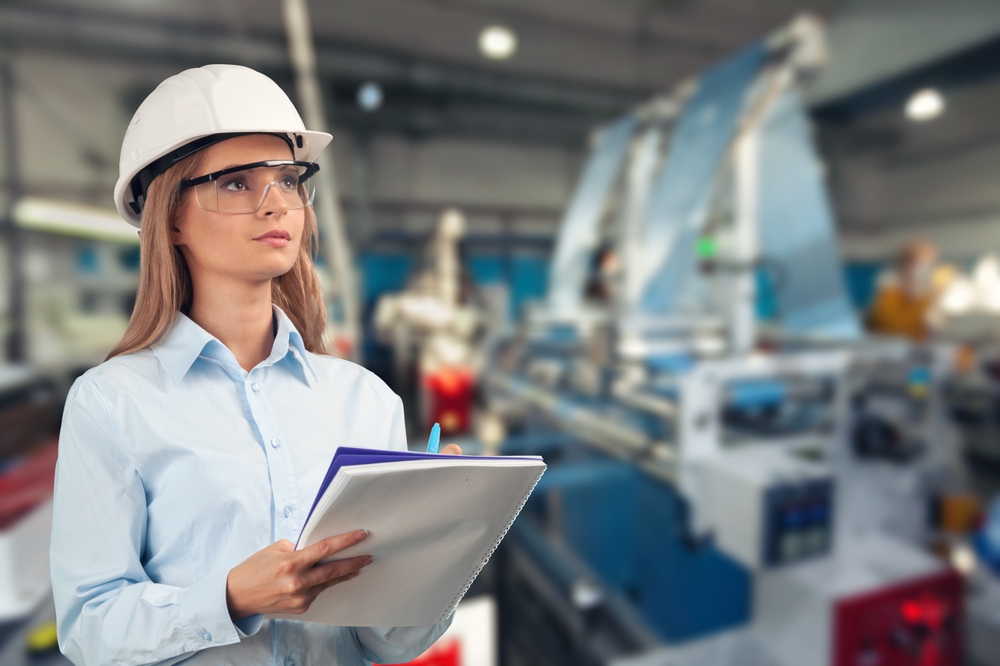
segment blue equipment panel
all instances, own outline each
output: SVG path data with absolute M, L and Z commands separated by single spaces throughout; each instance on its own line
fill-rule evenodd
M 699 79 L 697 91 L 687 104 L 679 121 L 658 181 L 650 197 L 644 232 L 645 249 L 641 267 L 629 267 L 650 271 L 641 280 L 643 285 L 638 308 L 640 313 L 653 316 L 673 314 L 681 304 L 681 299 L 703 292 L 701 283 L 696 279 L 696 241 L 707 214 L 716 175 L 734 136 L 750 89 L 766 59 L 766 50 L 763 44 L 756 44 L 715 67 Z
M 638 120 L 632 112 L 605 127 L 591 156 L 561 223 L 559 238 L 552 257 L 547 303 L 549 309 L 557 313 L 574 314 L 580 306 L 592 253 L 600 242 L 599 225 L 608 194 L 622 167 Z
M 861 329 L 846 290 L 834 232 L 834 224 L 819 159 L 815 152 L 807 115 L 797 91 L 793 89 L 784 93 L 771 110 L 763 124 L 760 143 L 760 229 L 761 251 L 766 260 L 779 267 L 780 283 L 775 289 L 777 317 L 786 331 L 804 334 L 821 334 L 833 337 L 852 339 L 860 337 Z
M 520 519 L 540 521 L 546 533 L 555 533 L 600 577 L 602 583 L 633 602 L 644 620 L 669 643 L 687 640 L 748 623 L 751 609 L 751 579 L 747 570 L 709 544 L 696 542 L 687 533 L 688 506 L 673 488 L 643 473 L 632 463 L 608 459 L 577 443 L 566 441 L 561 433 L 552 435 L 560 440 L 555 445 L 536 435 L 511 440 L 504 446 L 504 453 L 533 453 L 543 448 L 548 468 Z

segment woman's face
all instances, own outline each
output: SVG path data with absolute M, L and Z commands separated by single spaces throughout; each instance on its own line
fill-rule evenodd
M 213 277 L 251 282 L 261 282 L 284 274 L 292 268 L 298 256 L 305 222 L 305 208 L 291 210 L 277 187 L 270 187 L 259 210 L 253 213 L 223 213 L 200 208 L 192 187 L 184 191 L 185 202 L 172 228 L 172 240 L 182 251 L 194 280 Z M 203 164 L 196 177 L 232 167 L 261 161 L 293 159 L 288 144 L 279 137 L 261 134 L 240 136 L 220 142 L 204 149 Z

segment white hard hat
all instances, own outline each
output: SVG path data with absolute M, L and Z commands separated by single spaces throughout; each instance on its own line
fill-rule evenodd
M 208 65 L 186 70 L 165 80 L 144 100 L 132 118 L 123 141 L 120 160 L 120 174 L 114 193 L 116 207 L 121 216 L 133 226 L 139 227 L 146 189 L 153 179 L 175 163 L 200 149 L 234 135 L 253 133 L 270 133 L 286 137 L 297 161 L 313 161 L 332 139 L 330 134 L 306 130 L 303 122 L 291 101 L 278 85 L 265 75 L 246 67 L 233 65 Z

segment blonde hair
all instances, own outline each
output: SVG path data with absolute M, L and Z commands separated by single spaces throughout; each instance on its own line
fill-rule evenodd
M 162 339 L 171 328 L 178 312 L 188 313 L 193 293 L 191 276 L 182 253 L 171 241 L 171 225 L 184 211 L 191 197 L 183 197 L 179 187 L 181 181 L 195 176 L 203 163 L 203 152 L 197 152 L 174 165 L 154 179 L 148 190 L 140 237 L 140 278 L 136 302 L 128 327 L 122 339 L 108 355 L 107 359 L 145 349 Z M 284 311 L 301 335 L 306 349 L 314 353 L 325 354 L 326 311 L 313 259 L 318 237 L 316 219 L 312 208 L 306 206 L 304 230 L 297 260 L 289 272 L 271 280 L 272 302 Z

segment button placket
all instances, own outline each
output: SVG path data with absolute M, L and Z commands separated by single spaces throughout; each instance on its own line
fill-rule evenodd
M 277 533 L 290 532 L 289 521 L 294 523 L 295 509 L 298 503 L 298 493 L 290 457 L 290 452 L 284 444 L 279 425 L 265 390 L 264 382 L 258 379 L 249 383 L 248 397 L 251 407 L 251 411 L 259 433 L 266 445 L 264 451 L 268 462 L 275 519 L 285 523 L 286 528 L 279 528 Z

